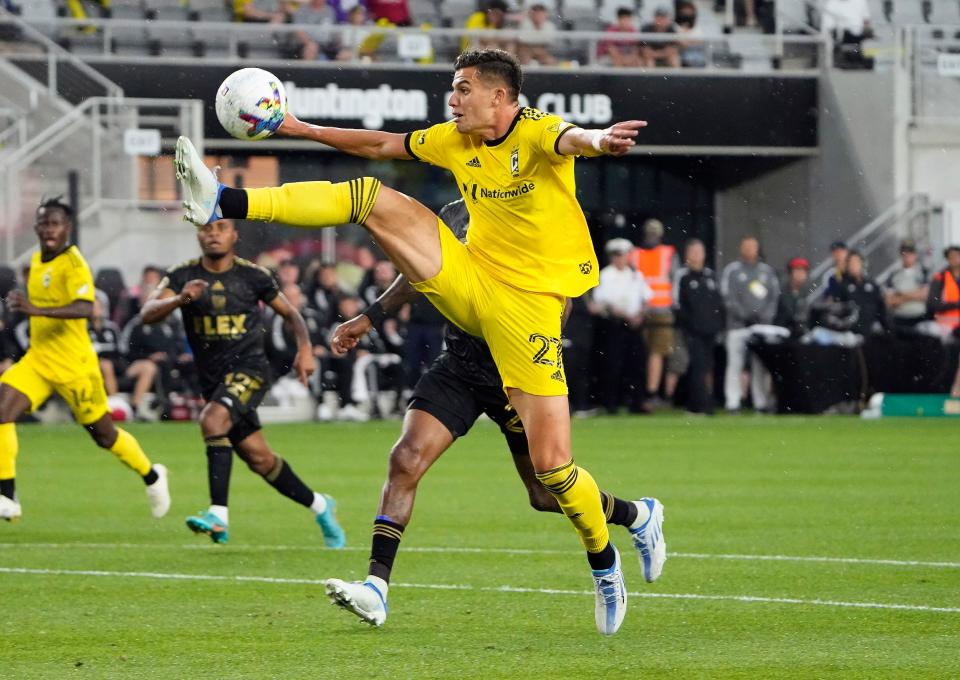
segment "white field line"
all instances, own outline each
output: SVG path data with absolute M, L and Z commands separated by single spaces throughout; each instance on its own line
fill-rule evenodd
M 51 569 L 8 567 L 0 567 L 0 573 L 22 575 L 129 578 L 168 580 L 310 585 L 319 586 L 323 584 L 323 580 L 234 575 L 191 574 L 156 572 Z M 752 603 L 781 604 L 851 608 L 949 613 L 953 614 L 960 613 L 960 607 L 944 607 L 906 604 L 768 597 L 744 595 L 707 595 L 691 593 L 649 593 L 631 592 L 628 596 L 638 598 L 678 600 L 722 601 Z M 586 590 L 531 588 L 504 586 L 488 587 L 453 584 L 432 584 L 392 583 L 392 587 L 438 590 L 449 590 L 483 592 L 589 596 L 595 593 Z
M 0 543 L 0 550 L 21 548 L 30 549 L 121 549 L 227 550 L 231 552 L 279 552 L 286 551 L 325 552 L 330 550 L 318 545 L 239 545 L 221 546 L 205 543 L 170 544 L 109 542 L 98 543 L 82 542 L 49 543 L 37 542 Z M 669 557 L 674 558 L 704 560 L 730 560 L 843 564 L 960 569 L 960 562 L 950 561 L 930 561 L 843 557 L 740 554 L 676 552 L 670 552 Z M 408 546 L 401 548 L 404 553 L 510 554 L 515 555 L 570 555 L 579 553 L 570 550 L 505 548 Z M 356 552 L 368 552 L 369 548 L 365 546 L 350 546 L 341 550 Z

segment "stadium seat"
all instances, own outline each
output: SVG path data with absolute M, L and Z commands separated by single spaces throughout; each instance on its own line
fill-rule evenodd
M 123 276 L 120 269 L 104 267 L 97 272 L 94 282 L 96 288 L 104 292 L 107 296 L 110 305 L 111 315 L 120 310 L 120 304 L 126 295 L 126 287 L 124 283 Z
M 15 270 L 11 267 L 7 265 L 0 265 L 0 298 L 5 298 L 17 285 L 17 276 Z

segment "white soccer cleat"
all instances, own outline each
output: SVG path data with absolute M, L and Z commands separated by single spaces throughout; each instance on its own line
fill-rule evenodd
M 367 623 L 378 628 L 385 622 L 387 615 L 387 605 L 380 591 L 372 584 L 368 582 L 346 582 L 339 579 L 328 579 L 324 581 L 326 593 L 333 603 L 354 614 Z
M 159 519 L 166 515 L 171 505 L 171 499 L 168 484 L 168 475 L 167 468 L 161 464 L 155 464 L 153 467 L 159 478 L 152 484 L 146 487 L 146 492 L 150 506 L 152 517 Z
M 9 522 L 20 520 L 22 514 L 21 506 L 19 502 L 8 497 L 4 496 L 0 496 L 0 520 L 5 520 Z
M 622 624 L 627 608 L 627 592 L 624 581 L 619 553 L 614 546 L 615 558 L 614 565 L 607 570 L 592 570 L 596 591 L 595 618 L 598 631 L 604 635 L 612 635 L 616 633 Z
M 208 168 L 190 140 L 184 136 L 179 136 L 175 150 L 175 165 L 176 175 L 181 185 L 185 212 L 184 219 L 198 226 L 205 225 L 223 218 L 223 214 L 219 207 L 219 199 L 223 186 L 217 179 L 216 171 Z
M 664 507 L 659 500 L 651 498 L 644 498 L 633 502 L 638 506 L 642 505 L 649 511 L 649 516 L 646 522 L 636 529 L 629 529 L 643 572 L 645 580 L 651 583 L 657 580 L 662 572 L 664 564 L 667 559 L 666 544 L 662 528 L 664 520 Z

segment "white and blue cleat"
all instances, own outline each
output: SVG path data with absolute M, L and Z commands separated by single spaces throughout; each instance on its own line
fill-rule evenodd
M 224 186 L 217 179 L 216 171 L 208 168 L 190 140 L 184 136 L 180 136 L 176 144 L 174 164 L 177 178 L 180 182 L 185 210 L 184 219 L 198 226 L 209 224 L 223 218 L 219 205 L 220 195 Z
M 663 535 L 664 507 L 659 500 L 652 498 L 643 498 L 635 502 L 638 506 L 642 504 L 649 511 L 649 517 L 641 526 L 634 529 L 629 529 L 634 545 L 637 551 L 645 580 L 651 583 L 657 580 L 661 574 L 667 557 L 665 540 Z
M 592 570 L 596 591 L 595 618 L 598 631 L 602 634 L 607 636 L 615 634 L 621 626 L 627 607 L 627 592 L 623 576 L 619 553 L 614 546 L 615 560 L 613 567 L 602 570 Z
M 375 627 L 379 627 L 385 622 L 387 615 L 387 604 L 380 590 L 370 582 L 348 582 L 332 578 L 324 581 L 325 590 L 332 603 L 352 613 L 365 622 Z

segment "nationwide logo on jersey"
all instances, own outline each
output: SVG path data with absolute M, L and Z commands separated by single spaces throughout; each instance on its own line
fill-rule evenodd
M 514 178 L 519 177 L 519 147 L 514 147 L 511 154 L 511 173 Z
M 471 160 L 466 163 L 466 167 L 480 168 L 482 167 L 479 160 L 477 156 L 474 156 Z
M 515 188 L 509 189 L 489 189 L 480 187 L 475 183 L 469 185 L 466 183 L 462 183 L 462 194 L 465 198 L 469 197 L 472 203 L 476 204 L 479 199 L 486 199 L 509 200 L 518 198 L 533 191 L 536 186 L 534 182 L 527 181 Z

